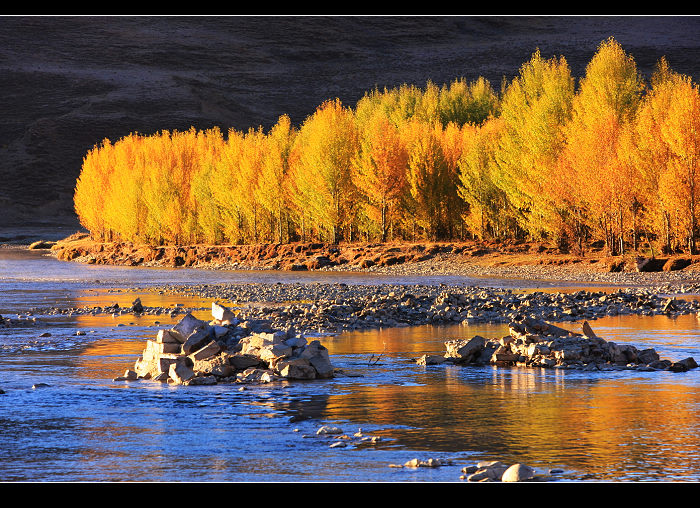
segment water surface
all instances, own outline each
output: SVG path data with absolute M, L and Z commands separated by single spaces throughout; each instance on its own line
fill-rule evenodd
M 238 385 L 179 387 L 147 382 L 114 382 L 113 378 L 132 366 L 147 339 L 176 320 L 166 313 L 159 316 L 52 316 L 33 313 L 47 326 L 0 329 L 0 386 L 6 393 L 0 396 L 0 475 L 4 481 L 230 481 L 283 482 L 314 481 L 459 482 L 460 468 L 484 459 L 526 463 L 545 473 L 551 467 L 565 470 L 558 481 L 697 481 L 700 477 L 700 368 L 686 373 L 620 371 L 597 373 L 543 369 L 441 366 L 418 367 L 412 360 L 426 353 L 443 354 L 445 340 L 476 335 L 498 337 L 508 333 L 504 324 L 425 326 L 350 332 L 321 339 L 345 375 L 330 380 L 251 386 L 240 392 Z M 138 295 L 145 305 L 190 306 L 198 317 L 207 318 L 210 301 L 149 292 L 148 287 L 166 283 L 275 282 L 344 282 L 348 284 L 407 283 L 477 284 L 474 279 L 451 277 L 395 277 L 343 272 L 230 272 L 97 266 L 60 262 L 36 252 L 0 248 L 0 315 L 17 317 L 38 308 L 128 305 Z M 655 348 L 664 358 L 700 357 L 700 324 L 695 315 L 672 317 L 611 316 L 591 323 L 596 333 L 608 340 Z M 337 425 L 350 435 L 358 431 L 382 437 L 375 445 L 355 443 L 345 448 L 329 448 L 330 440 L 314 435 L 322 424 Z M 388 467 L 415 458 L 451 458 L 452 466 L 413 469 Z M 557 286 L 536 281 L 522 285 L 522 290 L 580 290 L 582 285 Z M 479 285 L 519 289 L 516 280 L 478 280 Z

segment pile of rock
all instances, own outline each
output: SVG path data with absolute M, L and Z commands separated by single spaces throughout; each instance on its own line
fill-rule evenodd
M 524 464 L 519 463 L 508 466 L 499 461 L 480 462 L 474 466 L 467 466 L 462 469 L 463 475 L 459 478 L 472 482 L 491 482 L 495 481 L 512 482 L 547 481 L 548 475 L 538 475 L 534 469 Z
M 510 322 L 508 336 L 498 339 L 486 339 L 480 336 L 475 336 L 470 339 L 460 339 L 445 342 L 446 351 L 444 356 L 426 355 L 417 360 L 420 365 L 431 365 L 446 362 L 457 364 L 561 368 L 594 370 L 634 369 L 639 370 L 667 370 L 675 372 L 683 372 L 698 366 L 692 356 L 681 361 L 662 360 L 653 348 L 639 350 L 631 344 L 617 344 L 596 336 L 587 322 L 583 322 L 583 333 L 572 332 L 543 321 L 521 316 L 521 320 Z
M 531 467 L 521 463 L 517 463 L 510 466 L 499 461 L 482 461 L 474 465 L 466 466 L 461 469 L 461 474 L 460 479 L 472 482 L 524 482 L 547 481 L 554 478 L 552 475 L 562 473 L 564 470 L 554 469 L 550 469 L 548 474 L 541 474 Z M 434 459 L 436 458 L 422 459 L 415 458 L 402 464 L 390 464 L 389 467 L 400 468 L 433 468 L 452 465 L 452 461 L 448 459 Z
M 115 379 L 122 380 L 148 379 L 156 381 L 188 385 L 215 384 L 220 382 L 263 383 L 281 379 L 312 379 L 333 377 L 334 371 L 326 348 L 317 340 L 307 341 L 303 335 L 295 335 L 282 330 L 257 332 L 238 320 L 231 310 L 215 302 L 211 305 L 213 320 L 207 322 L 196 318 L 188 312 L 172 329 L 159 331 L 154 340 L 148 340 L 142 354 L 136 362 L 133 370 L 127 370 L 124 376 Z

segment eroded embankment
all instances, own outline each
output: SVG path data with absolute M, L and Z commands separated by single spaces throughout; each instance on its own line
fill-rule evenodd
M 355 243 L 332 244 L 308 242 L 281 244 L 221 245 L 168 245 L 160 246 L 137 244 L 130 242 L 100 242 L 92 240 L 87 234 L 76 234 L 56 243 L 38 242 L 31 248 L 50 248 L 53 255 L 61 260 L 95 264 L 252 270 L 256 269 L 297 271 L 319 270 L 367 271 L 403 274 L 451 274 L 504 277 L 599 281 L 607 276 L 621 283 L 630 282 L 620 279 L 619 274 L 650 274 L 668 276 L 669 280 L 700 280 L 700 256 L 678 255 L 652 258 L 633 255 L 619 256 L 605 256 L 600 248 L 591 248 L 583 255 L 563 254 L 555 249 L 539 243 L 518 241 L 487 242 Z M 652 282 L 658 282 L 661 277 L 655 277 Z

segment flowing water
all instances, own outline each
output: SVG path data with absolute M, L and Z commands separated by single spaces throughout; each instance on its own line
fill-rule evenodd
M 347 374 L 333 379 L 252 386 L 227 385 L 181 387 L 149 382 L 117 382 L 112 379 L 131 367 L 144 346 L 144 340 L 177 320 L 169 316 L 49 315 L 47 309 L 131 303 L 138 296 L 146 306 L 185 306 L 205 320 L 212 301 L 150 292 L 147 287 L 162 284 L 245 282 L 441 283 L 492 286 L 526 290 L 580 290 L 582 286 L 560 288 L 555 283 L 442 277 L 399 277 L 333 272 L 260 272 L 112 267 L 60 262 L 37 251 L 0 248 L 0 316 L 36 318 L 48 324 L 44 327 L 25 326 L 0 330 L 0 450 L 0 481 L 55 481 L 382 482 L 460 482 L 461 468 L 484 459 L 526 463 L 542 473 L 554 468 L 563 470 L 556 481 L 698 481 L 700 472 L 700 368 L 684 373 L 620 371 L 598 373 L 541 369 L 415 365 L 411 360 L 427 353 L 443 354 L 445 340 L 476 335 L 499 337 L 507 333 L 506 325 L 423 326 L 352 332 L 321 338 L 335 365 Z M 676 360 L 691 356 L 700 360 L 700 323 L 694 314 L 677 317 L 612 316 L 591 323 L 597 334 L 608 340 L 655 348 L 661 356 Z M 331 448 L 332 440 L 314 434 L 324 423 L 340 427 L 350 436 L 358 431 L 382 438 L 373 444 L 353 439 L 347 447 Z M 435 468 L 390 468 L 414 458 L 450 459 L 452 465 Z

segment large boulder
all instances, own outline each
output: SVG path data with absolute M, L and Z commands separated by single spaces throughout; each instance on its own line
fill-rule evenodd
M 255 355 L 242 353 L 238 352 L 240 353 L 235 353 L 229 356 L 228 360 L 232 367 L 239 371 L 247 369 L 251 367 L 256 367 L 260 365 L 261 361 L 259 357 Z
M 294 358 L 292 359 L 286 359 L 279 362 L 275 368 L 281 377 L 292 379 L 316 379 L 316 370 L 306 358 Z
M 169 332 L 176 337 L 183 344 L 189 336 L 198 328 L 208 327 L 208 323 L 198 319 L 188 312 Z
M 228 308 L 216 302 L 212 302 L 212 314 L 213 318 L 221 322 L 227 321 L 233 323 L 236 319 L 235 314 Z
M 511 466 L 505 470 L 501 478 L 501 482 L 519 482 L 531 480 L 536 476 L 535 470 L 532 468 L 526 465 L 518 463 Z
M 445 342 L 446 349 L 445 358 L 452 359 L 457 363 L 468 363 L 483 349 L 487 340 L 480 336 L 475 336 L 470 340 L 461 339 Z
M 195 377 L 195 372 L 182 361 L 178 361 L 170 364 L 168 373 L 170 378 L 174 383 L 179 384 L 183 384 Z
M 334 370 L 329 357 L 328 350 L 317 340 L 312 340 L 298 357 L 308 360 L 311 365 L 317 371 L 317 377 L 324 378 L 328 378 L 333 377 Z
M 219 345 L 215 340 L 212 340 L 199 349 L 190 354 L 190 358 L 194 361 L 205 360 L 210 358 L 216 355 L 221 351 L 221 347 Z
M 194 360 L 192 370 L 198 375 L 211 375 L 217 377 L 229 377 L 235 374 L 236 370 L 230 362 L 230 354 L 224 353 L 206 359 L 198 360 Z
M 204 326 L 194 329 L 190 335 L 188 335 L 182 346 L 182 352 L 187 355 L 191 354 L 201 348 L 215 338 L 212 327 L 205 325 Z

